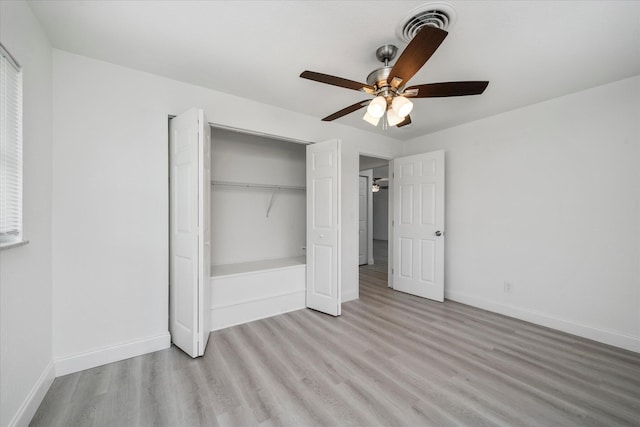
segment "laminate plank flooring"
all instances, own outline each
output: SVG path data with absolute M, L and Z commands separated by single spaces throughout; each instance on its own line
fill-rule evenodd
M 640 355 L 450 301 L 438 303 L 391 290 L 386 285 L 386 270 L 379 264 L 360 268 L 360 299 L 343 305 L 343 316 L 335 318 L 310 310 L 301 310 L 211 333 L 205 357 L 193 360 L 175 347 L 162 351 L 57 378 L 32 421 L 31 426 L 326 426 L 640 426 Z
M 369 270 L 376 271 L 383 273 L 387 273 L 388 265 L 388 241 L 373 239 L 373 250 L 374 264 L 362 266 L 361 268 L 365 268 Z

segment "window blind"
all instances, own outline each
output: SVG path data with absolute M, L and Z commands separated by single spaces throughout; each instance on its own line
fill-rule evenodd
M 23 174 L 22 119 L 22 71 L 20 66 L 4 47 L 0 43 L 0 244 L 20 241 L 22 237 L 22 204 Z

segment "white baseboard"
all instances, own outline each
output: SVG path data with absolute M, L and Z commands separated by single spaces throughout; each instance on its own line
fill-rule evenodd
M 8 425 L 10 427 L 24 427 L 28 426 L 49 389 L 55 378 L 54 362 L 49 362 L 34 385 L 18 410 Z
M 549 314 L 494 302 L 489 300 L 464 293 L 446 291 L 445 298 L 450 300 L 522 320 L 571 334 L 628 350 L 636 352 L 640 352 L 640 337 L 636 337 L 624 334 L 614 331 L 596 327 L 569 320 L 556 317 Z
M 55 372 L 56 376 L 60 376 L 92 368 L 106 364 L 118 361 L 165 349 L 170 347 L 170 334 L 167 332 L 162 334 L 117 345 L 110 346 L 95 350 L 74 355 L 55 359 Z

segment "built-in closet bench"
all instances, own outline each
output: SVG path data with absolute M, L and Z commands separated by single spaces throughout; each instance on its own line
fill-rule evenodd
M 305 290 L 306 270 L 305 257 L 295 257 L 256 261 L 235 264 L 215 265 L 211 267 L 211 331 L 264 318 L 299 309 L 305 308 Z

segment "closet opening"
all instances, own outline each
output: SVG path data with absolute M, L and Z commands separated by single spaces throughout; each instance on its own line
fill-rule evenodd
M 389 229 L 390 225 L 389 216 L 390 181 L 389 176 L 389 160 L 370 156 L 360 155 L 359 160 L 359 258 L 359 283 L 361 288 L 364 282 L 388 287 Z
M 306 144 L 211 126 L 211 201 L 210 205 L 211 235 L 211 331 L 306 307 L 305 306 L 306 228 Z
M 241 131 L 208 122 L 203 109 L 193 108 L 169 119 L 169 327 L 172 343 L 194 358 L 204 355 L 211 331 L 253 321 L 306 307 L 307 183 L 307 143 L 250 131 Z M 331 153 L 334 159 L 337 155 L 334 149 Z

